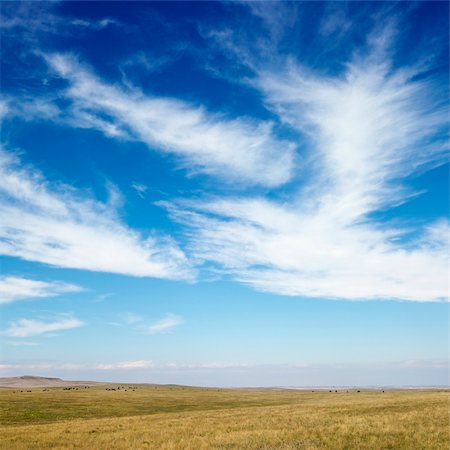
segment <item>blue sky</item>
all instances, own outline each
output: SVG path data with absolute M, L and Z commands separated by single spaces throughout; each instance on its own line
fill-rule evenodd
M 448 2 L 132 2 L 57 2 L 39 3 L 1 2 L 2 73 L 0 177 L 1 331 L 1 376 L 29 374 L 85 379 L 235 386 L 368 385 L 443 385 L 448 383 L 448 28 Z

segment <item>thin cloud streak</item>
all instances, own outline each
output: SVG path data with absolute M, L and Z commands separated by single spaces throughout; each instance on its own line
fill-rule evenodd
M 182 317 L 172 314 L 167 314 L 165 317 L 153 323 L 149 326 L 145 328 L 145 332 L 149 334 L 153 334 L 164 333 L 168 332 L 172 329 L 184 323 Z
M 193 273 L 185 255 L 169 237 L 142 236 L 121 222 L 113 204 L 104 204 L 89 198 L 82 198 L 78 192 L 68 186 L 51 186 L 38 172 L 31 169 L 19 168 L 19 160 L 10 154 L 0 150 L 0 214 L 2 218 L 0 225 L 0 254 L 48 264 L 52 266 L 123 274 L 141 277 L 153 277 L 173 279 L 192 279 Z
M 46 282 L 46 281 L 35 280 L 13 276 L 0 277 L 0 304 L 12 303 L 12 302 L 20 300 L 36 298 L 51 297 L 66 293 L 80 292 L 84 290 L 82 287 L 75 285 L 57 281 Z
M 21 338 L 40 335 L 65 330 L 77 328 L 84 326 L 84 322 L 69 315 L 65 314 L 55 320 L 51 321 L 45 321 L 30 319 L 20 319 L 11 323 L 9 327 L 1 333 L 9 337 Z
M 128 325 L 132 325 L 142 321 L 143 319 L 142 317 L 136 314 L 129 312 L 123 314 L 122 319 L 123 322 Z
M 144 197 L 145 199 L 145 194 L 147 191 L 148 187 L 145 185 L 138 183 L 133 183 L 131 186 L 136 192 L 139 197 L 143 199 Z
M 273 132 L 273 123 L 259 121 L 248 118 L 238 118 L 230 119 L 221 114 L 209 112 L 204 107 L 191 105 L 178 99 L 148 96 L 137 90 L 108 84 L 96 76 L 71 55 L 54 54 L 44 56 L 53 71 L 68 82 L 70 86 L 61 94 L 72 102 L 69 110 L 63 113 L 70 116 L 64 120 L 74 127 L 98 129 L 106 135 L 114 138 L 143 141 L 150 148 L 177 155 L 181 158 L 182 163 L 193 173 L 200 172 L 227 180 L 256 185 L 277 186 L 288 182 L 293 175 L 294 161 L 294 145 L 290 142 L 277 139 Z

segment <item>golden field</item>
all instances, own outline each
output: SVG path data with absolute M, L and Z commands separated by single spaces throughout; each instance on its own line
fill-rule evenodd
M 385 392 L 370 390 L 358 392 L 353 390 L 324 391 L 189 388 L 176 386 L 128 385 L 102 385 L 88 388 L 69 389 L 56 388 L 12 389 L 0 389 L 1 429 L 1 447 L 8 450 L 21 449 L 240 449 L 394 449 L 392 450 L 449 449 L 449 390 L 398 390 Z

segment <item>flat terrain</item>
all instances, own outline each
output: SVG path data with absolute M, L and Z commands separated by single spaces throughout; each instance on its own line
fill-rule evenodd
M 173 449 L 266 449 L 414 449 L 449 449 L 449 390 L 356 391 L 352 390 L 325 391 L 216 389 L 150 385 L 107 385 L 21 389 L 0 388 L 1 434 L 1 449 Z

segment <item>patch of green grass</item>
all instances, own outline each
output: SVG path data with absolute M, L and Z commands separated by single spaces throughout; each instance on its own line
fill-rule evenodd
M 43 423 L 80 418 L 119 417 L 124 416 L 176 412 L 237 408 L 247 406 L 264 406 L 285 404 L 295 402 L 305 397 L 305 393 L 297 391 L 245 390 L 196 388 L 172 386 L 136 386 L 135 390 L 125 387 L 124 389 L 112 391 L 110 386 L 91 387 L 88 389 L 66 390 L 62 388 L 40 389 L 32 389 L 31 392 L 9 389 L 0 389 L 0 423 L 6 425 L 31 424 Z
M 337 392 L 320 391 L 211 389 L 187 388 L 172 386 L 140 386 L 135 390 L 105 391 L 110 387 L 98 386 L 86 390 L 34 389 L 30 392 L 14 393 L 12 389 L 0 389 L 2 447 L 9 450 L 58 448 L 103 449 L 127 449 L 131 448 L 177 450 L 226 449 L 253 450 L 334 449 L 448 450 L 449 438 L 449 390 Z

